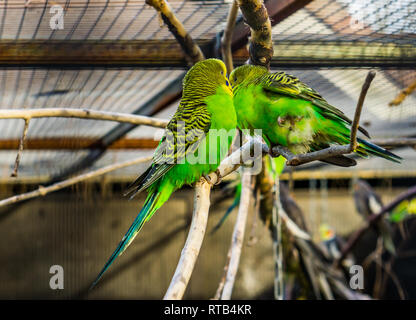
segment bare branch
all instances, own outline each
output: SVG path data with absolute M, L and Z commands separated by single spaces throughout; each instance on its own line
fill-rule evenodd
M 23 131 L 19 144 L 18 152 L 16 157 L 14 169 L 11 175 L 11 177 L 17 177 L 18 173 L 18 169 L 19 167 L 21 154 L 23 150 L 28 130 L 30 120 L 26 119 L 25 118 L 25 123 Z
M 250 27 L 251 34 L 249 51 L 250 57 L 249 64 L 257 65 L 261 65 L 269 68 L 271 60 L 273 56 L 273 44 L 271 38 L 272 31 L 271 24 L 266 8 L 264 5 L 263 0 L 237 0 L 245 21 Z
M 236 221 L 233 232 L 231 246 L 230 250 L 231 252 L 230 256 L 229 265 L 226 278 L 221 296 L 221 300 L 230 300 L 237 272 L 240 259 L 246 224 L 248 212 L 250 201 L 252 194 L 252 176 L 248 169 L 244 169 L 242 176 L 242 186 L 241 197 Z
M 389 104 L 389 106 L 397 106 L 401 104 L 405 99 L 406 97 L 416 90 L 416 78 L 408 87 L 403 90 L 396 96 L 394 100 L 392 100 Z
M 82 181 L 96 177 L 110 172 L 119 169 L 133 165 L 150 161 L 153 158 L 149 156 L 150 157 L 142 157 L 127 161 L 106 166 L 102 168 L 64 180 L 46 187 L 41 186 L 37 189 L 33 191 L 17 195 L 11 197 L 0 201 L 0 207 L 12 204 L 26 200 L 41 196 L 44 196 L 49 193 L 54 192 L 72 185 Z
M 186 55 L 191 62 L 194 63 L 205 59 L 203 54 L 200 48 L 194 41 L 189 34 L 185 29 L 183 25 L 177 18 L 174 14 L 168 2 L 164 0 L 146 0 L 147 4 L 153 7 L 160 13 L 161 17 L 164 22 L 168 27 L 170 31 L 175 37 Z
M 30 120 L 34 118 L 56 117 L 100 120 L 113 121 L 125 123 L 129 123 L 139 125 L 144 125 L 156 127 L 165 128 L 168 122 L 167 120 L 131 114 L 101 111 L 86 109 L 64 108 L 44 108 L 40 109 L 0 109 L 0 119 L 21 119 Z
M 336 265 L 340 266 L 347 255 L 355 246 L 367 230 L 372 226 L 387 213 L 393 209 L 400 203 L 405 200 L 410 199 L 416 196 L 416 185 L 398 196 L 390 203 L 386 206 L 383 207 L 379 213 L 371 215 L 367 221 L 366 225 L 353 234 L 349 239 L 342 251 L 340 258 L 336 261 Z
M 225 283 L 230 263 L 231 255 L 233 247 L 231 245 L 228 251 L 227 256 L 227 257 L 223 272 L 223 275 L 221 279 L 214 297 L 213 300 L 219 300 L 221 297 Z
M 366 95 L 371 83 L 374 78 L 376 74 L 375 71 L 370 70 L 367 75 L 364 83 L 362 87 L 361 91 L 356 108 L 354 118 L 351 127 L 351 134 L 350 139 L 351 151 L 355 151 L 357 147 L 357 138 L 356 140 L 358 130 L 361 113 Z
M 192 222 L 184 248 L 182 249 L 181 256 L 174 275 L 172 279 L 169 287 L 164 297 L 164 300 L 175 300 L 182 299 L 190 278 L 200 250 L 206 229 L 209 211 L 210 201 L 210 193 L 211 185 L 202 178 L 196 185 L 195 187 L 194 208 Z
M 223 35 L 221 41 L 221 49 L 222 57 L 226 65 L 228 74 L 234 69 L 232 55 L 232 50 L 231 46 L 232 40 L 232 36 L 237 17 L 238 13 L 238 5 L 237 0 L 234 0 L 231 6 L 228 14 L 226 27 Z

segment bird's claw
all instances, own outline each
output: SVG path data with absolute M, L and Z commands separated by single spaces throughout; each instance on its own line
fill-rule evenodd
M 206 174 L 204 175 L 203 176 L 207 182 L 208 183 L 213 186 L 214 184 L 212 182 L 211 177 L 210 179 L 209 175 Z
M 218 169 L 214 172 L 216 174 L 217 178 L 215 183 L 213 183 L 211 178 L 207 174 L 203 175 L 203 176 L 209 184 L 213 185 L 211 186 L 217 185 L 222 182 L 222 178 L 220 173 Z

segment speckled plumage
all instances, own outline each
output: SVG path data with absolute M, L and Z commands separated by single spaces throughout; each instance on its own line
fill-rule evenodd
M 233 87 L 234 99 L 234 105 L 236 110 L 238 126 L 243 129 L 262 129 L 263 138 L 269 146 L 280 145 L 288 148 L 292 153 L 297 154 L 320 150 L 326 148 L 332 144 L 348 144 L 350 140 L 350 127 L 351 121 L 343 112 L 331 105 L 317 92 L 296 78 L 283 72 L 269 73 L 267 69 L 263 67 L 250 65 L 245 65 L 235 69 L 230 76 L 230 81 Z M 361 156 L 372 154 L 397 162 L 401 158 L 386 150 L 362 139 L 358 139 L 358 146 L 355 152 Z M 337 156 L 324 160 L 330 163 L 343 166 L 354 165 L 354 161 L 343 156 Z M 369 137 L 368 133 L 360 127 L 360 131 Z
M 232 91 L 226 76 L 227 72 L 224 63 L 217 59 L 207 59 L 196 64 L 188 71 L 183 81 L 183 93 L 178 109 L 168 124 L 164 136 L 155 152 L 152 163 L 148 169 L 132 183 L 127 192 L 132 197 L 141 191 L 147 189 L 148 193 L 144 206 L 93 284 L 93 287 L 116 258 L 123 253 L 143 226 L 152 216 L 169 198 L 172 193 L 186 184 L 194 183 L 202 176 L 216 170 L 220 162 L 226 155 L 233 138 L 236 127 L 236 116 L 232 98 Z M 225 129 L 229 134 L 226 138 L 226 143 L 218 143 L 220 138 L 213 139 L 210 135 L 215 130 Z

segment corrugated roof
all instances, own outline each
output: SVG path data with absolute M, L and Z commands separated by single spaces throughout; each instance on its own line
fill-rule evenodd
M 76 70 L 53 68 L 32 69 L 28 68 L 0 68 L 0 108 L 16 108 L 71 107 L 132 113 L 161 91 L 173 80 L 183 75 L 183 70 L 158 70 L 87 68 Z M 15 1 L 0 2 L 0 39 L 17 40 L 27 39 L 92 40 L 152 40 L 174 39 L 166 27 L 161 28 L 155 10 L 141 1 L 100 0 L 88 1 L 53 1 L 65 6 L 64 30 L 51 30 L 49 23 L 51 15 L 48 2 L 32 1 L 25 7 L 25 1 Z M 340 41 L 344 39 L 355 41 L 387 41 L 399 44 L 415 44 L 416 1 L 406 0 L 401 1 L 385 0 L 367 2 L 364 8 L 359 0 L 316 0 L 273 27 L 273 39 L 277 41 L 320 40 Z M 416 72 L 411 69 L 391 69 L 376 68 L 378 73 L 368 93 L 362 116 L 362 121 L 374 137 L 389 137 L 415 134 L 416 117 L 416 97 L 413 93 L 399 107 L 387 107 L 397 93 L 416 79 Z M 352 116 L 361 87 L 368 69 L 356 68 L 282 69 L 297 76 L 321 93 L 329 102 L 343 110 L 347 115 Z M 230 1 L 169 1 L 178 17 L 195 39 L 212 39 L 224 27 Z M 28 137 L 100 137 L 118 124 L 109 122 L 68 119 L 33 119 L 30 124 Z M 73 152 L 63 151 L 23 151 L 19 174 L 24 177 L 55 174 L 86 154 L 86 150 Z M 23 120 L 0 120 L 0 135 L 2 139 L 20 137 L 23 127 Z M 111 150 L 93 166 L 97 167 L 132 157 L 150 151 L 119 151 Z M 0 172 L 2 177 L 9 176 L 17 153 L 13 151 L 0 151 Z M 141 126 L 127 134 L 129 138 L 146 137 L 153 138 L 157 130 Z M 177 102 L 156 116 L 168 118 L 175 112 Z M 118 171 L 118 175 L 133 174 L 137 168 Z M 346 58 L 354 52 L 345 51 Z

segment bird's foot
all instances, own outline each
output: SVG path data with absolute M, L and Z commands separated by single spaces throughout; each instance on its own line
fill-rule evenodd
M 208 174 L 203 175 L 203 176 L 209 184 L 213 185 L 212 186 L 220 184 L 222 182 L 222 178 L 220 173 L 218 169 L 213 173 L 215 173 L 217 177 L 216 178 L 214 183 Z

